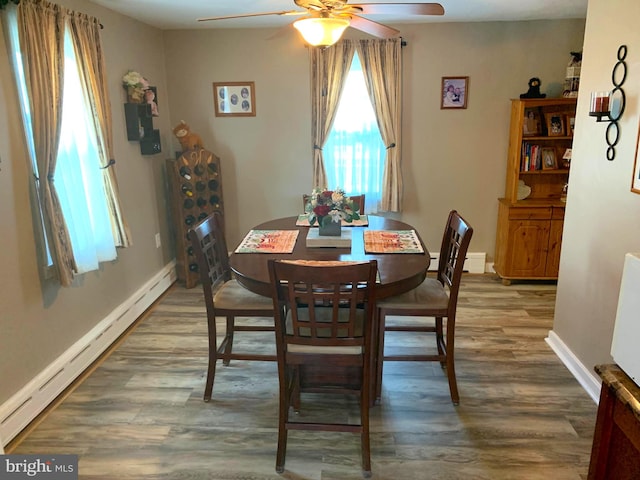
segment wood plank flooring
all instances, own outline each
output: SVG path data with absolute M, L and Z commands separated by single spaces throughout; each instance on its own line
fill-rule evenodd
M 361 479 L 358 435 L 343 433 L 290 432 L 285 473 L 277 476 L 274 469 L 277 432 L 277 371 L 275 362 L 233 362 L 228 368 L 219 364 L 211 403 L 202 402 L 207 360 L 207 336 L 204 304 L 200 287 L 188 290 L 175 284 L 118 347 L 53 409 L 9 445 L 8 453 L 78 454 L 80 479 L 103 479 L 314 480 Z M 459 299 L 456 345 L 457 371 L 461 402 L 457 408 L 451 404 L 446 378 L 438 364 L 391 362 L 385 363 L 382 403 L 371 410 L 371 433 L 373 478 L 383 480 L 521 480 L 578 480 L 586 478 L 597 407 L 543 340 L 552 326 L 556 285 L 546 283 L 502 285 L 498 277 L 487 275 L 465 275 Z M 340 419 L 357 419 L 357 402 L 337 396 L 304 395 L 302 416 L 322 413 Z M 276 351 L 269 333 L 238 333 L 235 348 Z M 387 348 L 418 348 L 422 344 L 434 345 L 430 338 L 402 333 L 387 333 Z

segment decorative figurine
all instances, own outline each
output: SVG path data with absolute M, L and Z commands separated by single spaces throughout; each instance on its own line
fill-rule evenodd
M 529 80 L 528 84 L 530 89 L 525 93 L 519 95 L 521 99 L 530 98 L 545 98 L 547 95 L 540 92 L 540 88 L 541 82 L 539 78 L 534 77 Z

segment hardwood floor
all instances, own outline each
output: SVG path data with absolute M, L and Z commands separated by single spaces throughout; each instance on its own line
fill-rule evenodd
M 43 453 L 78 454 L 80 479 L 203 479 L 226 480 L 288 479 L 339 480 L 361 479 L 358 435 L 339 433 L 290 432 L 285 474 L 275 474 L 278 396 L 276 362 L 233 362 L 227 368 L 219 364 L 211 403 L 202 400 L 206 371 L 207 339 L 204 303 L 200 287 L 188 290 L 175 284 L 118 347 L 62 401 L 9 446 L 7 453 Z M 452 405 L 445 375 L 438 364 L 391 362 L 385 363 L 382 403 L 371 410 L 372 478 L 381 480 L 452 479 L 479 480 L 573 480 L 586 479 L 597 407 L 544 341 L 552 325 L 556 285 L 540 283 L 505 286 L 493 275 L 466 275 L 463 280 L 459 301 L 456 347 L 457 371 L 461 402 L 457 408 Z M 357 402 L 345 398 L 304 395 L 302 416 L 319 413 L 357 419 Z M 269 333 L 237 333 L 236 346 L 274 352 Z M 386 334 L 388 351 L 401 344 L 417 349 L 423 339 L 401 333 Z

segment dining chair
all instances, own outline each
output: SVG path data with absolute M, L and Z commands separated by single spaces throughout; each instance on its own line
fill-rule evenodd
M 364 214 L 365 200 L 366 194 L 361 194 L 357 195 L 349 195 L 350 198 L 357 210 L 360 215 Z M 310 199 L 311 195 L 307 194 L 302 194 L 303 206 L 303 212 L 307 211 L 306 210 L 306 206 Z
M 453 209 L 449 215 L 442 241 L 436 278 L 428 277 L 416 288 L 405 293 L 378 301 L 378 346 L 377 385 L 376 400 L 380 401 L 383 369 L 384 361 L 438 361 L 446 371 L 452 401 L 454 405 L 459 405 L 459 396 L 456 379 L 454 359 L 454 344 L 457 301 L 464 263 L 473 232 L 472 227 Z M 415 355 L 411 354 L 385 355 L 385 333 L 390 331 L 401 332 L 435 332 L 437 354 L 425 354 Z M 418 323 L 386 325 L 386 319 L 389 315 L 409 317 L 434 317 L 434 323 L 427 319 Z M 446 335 L 444 335 L 443 319 L 446 319 Z
M 273 319 L 269 325 L 249 324 L 236 324 L 236 318 L 240 317 L 251 318 L 253 323 L 262 317 L 273 318 L 273 303 L 271 298 L 255 294 L 244 288 L 232 277 L 225 238 L 223 233 L 220 212 L 213 212 L 190 229 L 188 233 L 196 258 L 205 301 L 207 316 L 209 351 L 208 370 L 204 396 L 204 402 L 210 402 L 215 375 L 217 359 L 222 359 L 224 365 L 229 365 L 231 360 L 239 360 L 276 361 L 276 355 L 238 352 L 233 352 L 234 332 L 257 332 L 274 331 Z M 224 337 L 218 347 L 216 317 L 226 317 L 226 328 Z
M 360 433 L 362 470 L 365 477 L 371 476 L 369 428 L 369 403 L 373 362 L 372 353 L 372 342 L 377 264 L 375 260 L 364 262 L 268 260 L 274 306 L 279 382 L 279 414 L 276 471 L 281 474 L 284 470 L 288 432 L 293 430 L 331 431 Z M 301 392 L 326 392 L 359 395 L 360 413 L 360 424 L 325 422 L 292 421 L 290 410 L 300 412 Z M 358 373 L 348 380 L 335 372 L 347 368 Z M 328 415 L 335 418 L 335 412 L 331 411 Z

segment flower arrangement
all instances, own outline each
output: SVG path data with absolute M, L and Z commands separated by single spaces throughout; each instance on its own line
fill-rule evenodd
M 141 74 L 130 69 L 122 78 L 124 88 L 127 89 L 128 100 L 133 103 L 142 103 L 144 96 L 144 91 L 149 88 L 149 83 Z
M 317 221 L 320 226 L 332 221 L 340 224 L 342 219 L 349 223 L 360 218 L 355 206 L 350 197 L 346 196 L 344 190 L 337 188 L 333 191 L 322 189 L 316 187 L 312 191 L 310 198 L 305 207 L 310 225 L 314 225 Z

